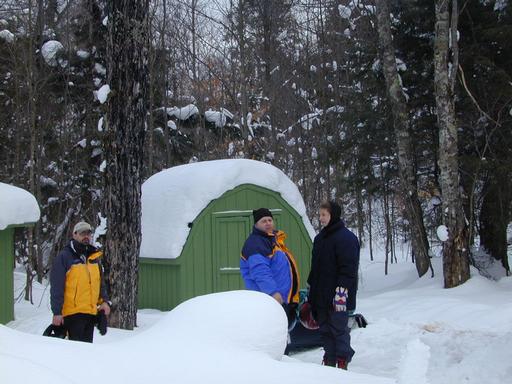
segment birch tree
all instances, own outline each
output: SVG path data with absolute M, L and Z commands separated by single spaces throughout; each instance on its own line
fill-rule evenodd
M 409 118 L 407 110 L 407 102 L 397 69 L 395 53 L 390 24 L 390 14 L 387 0 L 376 0 L 377 12 L 379 41 L 382 52 L 382 64 L 388 93 L 394 119 L 394 126 L 398 155 L 399 173 L 402 193 L 406 206 L 406 216 L 410 225 L 412 248 L 418 275 L 422 276 L 426 273 L 430 265 L 428 240 L 423 220 L 423 212 L 418 198 L 417 181 L 413 149 L 411 138 Z
M 444 283 L 445 288 L 456 287 L 470 278 L 468 252 L 468 226 L 464 215 L 461 198 L 459 178 L 458 143 L 458 134 L 454 98 L 455 79 L 458 66 L 458 50 L 457 37 L 458 11 L 457 0 L 436 0 L 435 7 L 436 22 L 435 27 L 434 56 L 435 73 L 434 78 L 438 128 L 439 126 L 439 150 L 440 182 L 442 193 L 443 222 L 448 231 L 448 238 L 443 243 L 443 261 Z

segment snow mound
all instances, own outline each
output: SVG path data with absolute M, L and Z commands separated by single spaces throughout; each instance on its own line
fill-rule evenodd
M 5 29 L 1 31 L 0 32 L 0 39 L 2 39 L 6 41 L 7 43 L 11 43 L 14 41 L 15 37 L 13 33 L 6 29 Z
M 160 172 L 150 177 L 142 186 L 142 239 L 140 256 L 154 258 L 176 258 L 180 255 L 190 230 L 188 223 L 193 222 L 200 213 L 212 201 L 218 198 L 228 191 L 242 184 L 251 184 L 263 187 L 278 192 L 285 201 L 299 213 L 311 238 L 315 236 L 314 230 L 306 214 L 306 207 L 297 186 L 279 169 L 269 164 L 257 161 L 244 159 L 228 159 L 193 163 L 174 167 Z
M 247 291 L 236 291 L 196 297 L 180 305 L 147 330 L 119 341 L 106 344 L 97 343 L 91 344 L 26 334 L 0 325 L 0 382 L 11 383 L 33 382 L 55 384 L 66 383 L 83 384 L 107 382 L 128 384 L 143 383 L 169 383 L 194 384 L 198 383 L 221 384 L 237 383 L 242 381 L 246 384 L 281 384 L 285 383 L 304 384 L 320 383 L 333 384 L 345 382 L 353 384 L 392 384 L 394 380 L 363 375 L 325 367 L 317 364 L 303 364 L 293 359 L 282 359 L 287 337 L 286 318 L 281 307 L 269 296 L 259 293 Z M 77 369 L 77 364 L 91 361 L 91 355 L 95 362 L 105 362 L 107 369 Z
M 50 40 L 42 45 L 41 52 L 46 63 L 51 66 L 54 67 L 58 65 L 58 57 L 57 57 L 60 52 L 64 51 L 64 46 L 58 41 L 54 40 Z
M 206 345 L 216 346 L 221 345 L 226 349 L 236 349 L 262 353 L 276 360 L 280 360 L 283 355 L 287 341 L 287 319 L 282 307 L 270 296 L 259 292 L 251 291 L 231 291 L 200 296 L 189 300 L 179 305 L 165 316 L 161 321 L 147 331 L 140 334 L 135 338 L 154 339 L 162 342 L 166 337 L 171 344 L 184 344 L 199 343 L 196 348 L 201 348 Z M 192 341 L 189 335 L 194 335 Z
M 40 211 L 39 206 L 34 196 L 26 190 L 4 183 L 0 183 L 0 230 L 5 229 L 8 225 L 13 225 L 29 223 L 33 223 L 39 220 L 40 216 Z

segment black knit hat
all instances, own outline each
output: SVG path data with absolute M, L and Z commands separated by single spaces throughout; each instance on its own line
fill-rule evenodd
M 261 218 L 266 217 L 273 217 L 273 216 L 269 209 L 265 208 L 258 208 L 260 209 L 253 210 L 254 223 L 257 223 Z

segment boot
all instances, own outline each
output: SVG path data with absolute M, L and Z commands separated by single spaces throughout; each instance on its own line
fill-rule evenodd
M 322 362 L 322 365 L 333 367 L 336 367 L 336 361 L 334 360 L 329 359 L 324 355 Z
M 348 364 L 347 360 L 343 358 L 338 358 L 337 361 L 337 367 L 344 370 L 347 370 Z

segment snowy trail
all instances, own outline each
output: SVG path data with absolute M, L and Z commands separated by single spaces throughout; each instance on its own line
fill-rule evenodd
M 370 324 L 364 329 L 354 329 L 351 334 L 353 347 L 357 352 L 348 368 L 353 372 L 360 372 L 395 379 L 400 384 L 410 383 L 421 384 L 450 384 L 463 382 L 473 384 L 501 384 L 509 381 L 512 376 L 512 363 L 508 357 L 508 346 L 512 345 L 512 302 L 510 295 L 512 288 L 512 278 L 504 278 L 497 282 L 487 280 L 473 272 L 473 278 L 461 287 L 448 290 L 442 288 L 441 277 L 410 278 L 414 271 L 409 263 L 391 267 L 391 276 L 381 277 L 382 270 L 380 262 L 366 265 L 366 284 L 358 298 L 358 312 L 362 312 Z M 291 357 L 306 362 L 318 363 L 322 360 L 323 350 L 316 350 L 295 354 Z M 436 271 L 441 270 L 440 260 L 434 260 Z

